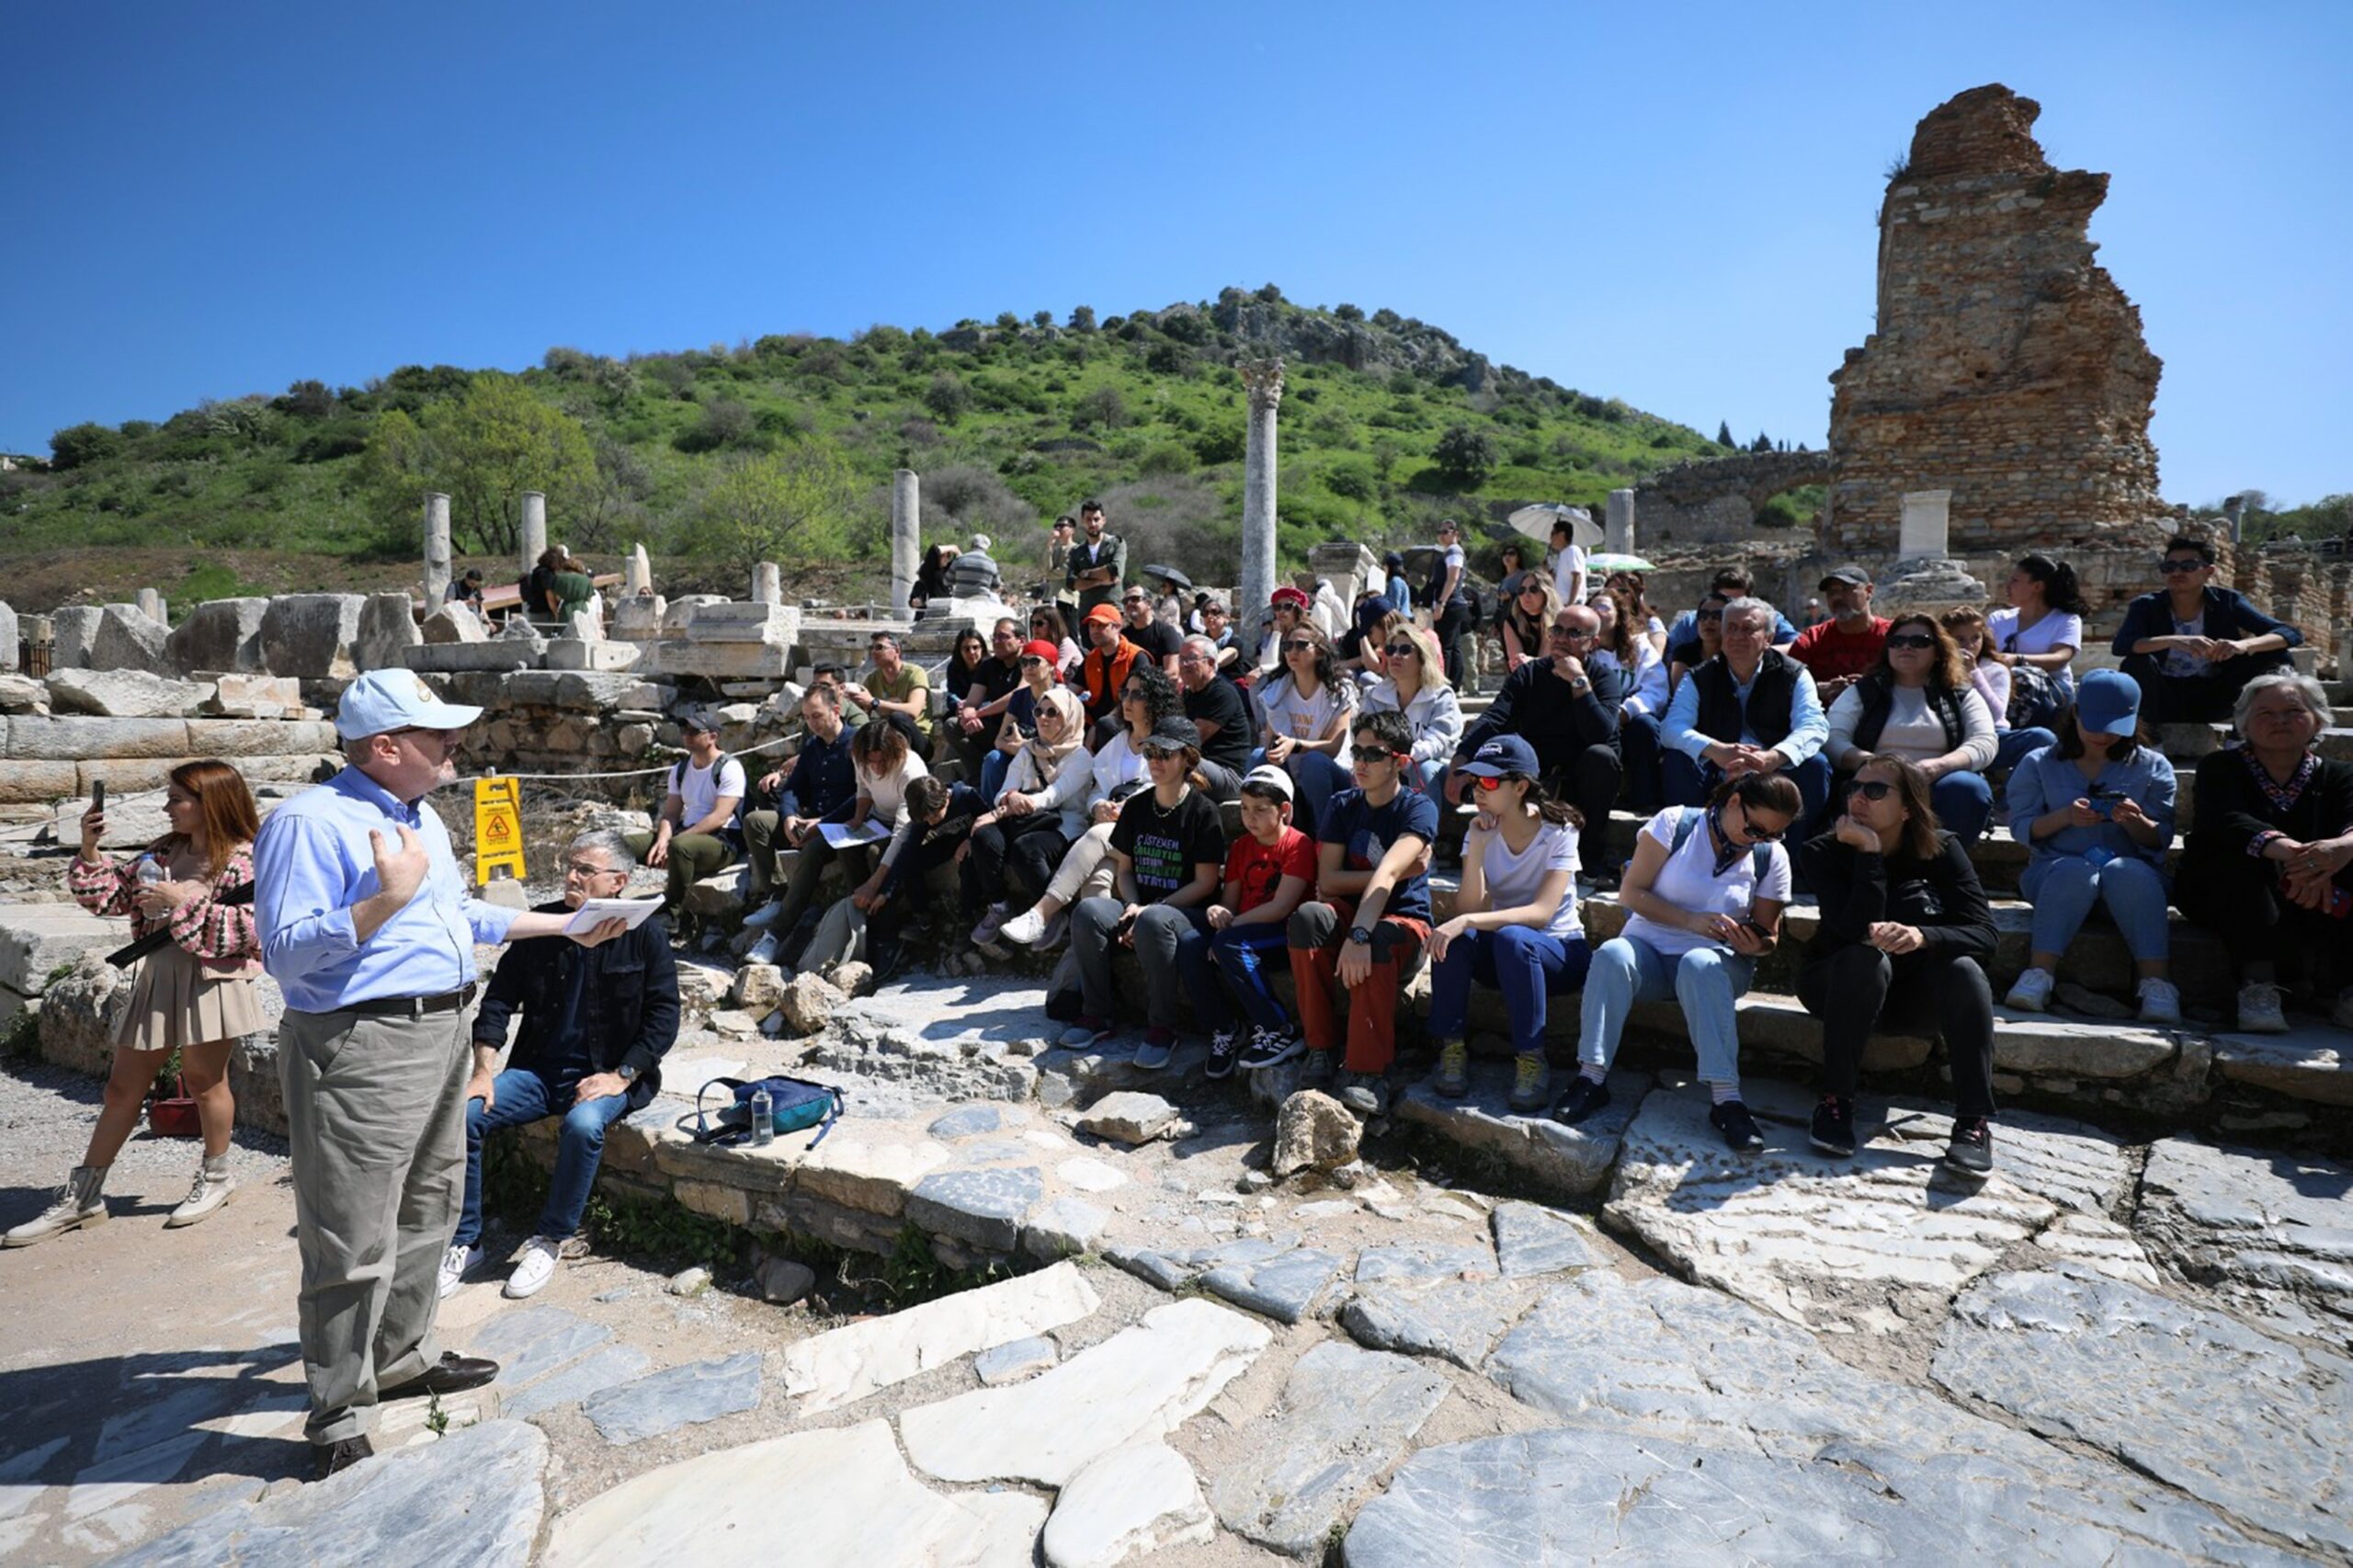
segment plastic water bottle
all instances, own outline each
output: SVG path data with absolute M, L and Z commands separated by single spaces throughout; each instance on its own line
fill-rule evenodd
M 768 1144 L 774 1139 L 773 1101 L 768 1092 L 763 1088 L 756 1091 L 749 1103 L 753 1124 L 753 1143 L 757 1144 Z
M 136 864 L 135 876 L 142 889 L 152 887 L 167 880 L 167 873 L 160 859 L 151 853 L 142 855 Z

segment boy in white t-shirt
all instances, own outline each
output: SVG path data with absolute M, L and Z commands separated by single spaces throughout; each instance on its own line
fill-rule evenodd
M 1721 784 L 1706 807 L 1668 808 L 1643 828 L 1619 895 L 1632 915 L 1618 937 L 1603 944 L 1592 960 L 1584 992 L 1579 1076 L 1554 1109 L 1556 1119 L 1573 1124 L 1586 1119 L 1610 1102 L 1606 1079 L 1633 1004 L 1672 998 L 1679 1003 L 1712 1099 L 1711 1120 L 1736 1153 L 1762 1150 L 1763 1139 L 1740 1096 L 1736 1002 L 1752 980 L 1756 960 L 1778 946 L 1781 913 L 1790 894 L 1790 863 L 1780 841 L 1803 809 L 1796 784 L 1786 774 L 1750 773 Z

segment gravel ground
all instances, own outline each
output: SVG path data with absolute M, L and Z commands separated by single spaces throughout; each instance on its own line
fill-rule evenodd
M 0 1230 L 16 1224 L 42 1210 L 83 1155 L 101 1106 L 101 1081 L 33 1059 L 17 1059 L 0 1069 Z M 115 1161 L 108 1189 L 113 1195 L 157 1200 L 174 1187 L 170 1201 L 177 1202 L 202 1155 L 199 1141 L 153 1137 L 142 1122 Z M 239 1127 L 231 1147 L 231 1167 L 244 1184 L 267 1182 L 284 1172 L 288 1161 L 283 1142 L 265 1132 Z

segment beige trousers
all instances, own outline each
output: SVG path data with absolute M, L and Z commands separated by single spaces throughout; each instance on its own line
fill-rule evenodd
M 363 1436 L 380 1388 L 407 1381 L 438 1359 L 432 1334 L 438 1303 L 438 1267 L 457 1224 L 466 1165 L 464 1108 L 470 1010 L 460 1009 L 414 1019 L 287 1011 L 278 1032 L 278 1062 L 289 1128 L 301 1267 L 299 1328 L 311 1405 L 305 1435 L 315 1445 Z

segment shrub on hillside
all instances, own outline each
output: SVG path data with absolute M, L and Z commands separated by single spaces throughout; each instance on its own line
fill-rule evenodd
M 947 517 L 953 518 L 962 532 L 976 530 L 1018 538 L 1038 528 L 1038 509 L 1010 489 L 995 471 L 976 464 L 952 464 L 922 475 L 921 491 L 927 508 L 936 504 Z
M 1203 430 L 1193 440 L 1194 454 L 1201 464 L 1211 466 L 1242 461 L 1246 453 L 1246 432 L 1237 426 L 1221 426 Z
M 57 471 L 69 471 L 119 455 L 128 444 L 120 431 L 92 421 L 61 429 L 51 437 L 51 467 Z
M 1330 493 L 1344 499 L 1366 503 L 1375 498 L 1378 493 L 1378 482 L 1370 464 L 1358 460 L 1351 460 L 1335 465 L 1322 474 L 1322 484 Z
M 972 405 L 972 392 L 961 379 L 951 373 L 942 371 L 932 378 L 923 392 L 923 403 L 941 424 L 954 426 Z
M 1439 477 L 1466 490 L 1476 489 L 1492 475 L 1498 463 L 1495 441 L 1484 432 L 1461 424 L 1449 426 L 1439 437 L 1433 449 L 1433 460 Z
M 756 431 L 754 417 L 747 404 L 733 399 L 717 399 L 705 406 L 699 422 L 675 437 L 672 445 L 681 452 L 700 453 L 749 444 Z
M 1072 422 L 1074 428 L 1082 431 L 1117 428 L 1128 423 L 1129 413 L 1124 396 L 1117 386 L 1102 386 L 1084 394 L 1074 407 Z

